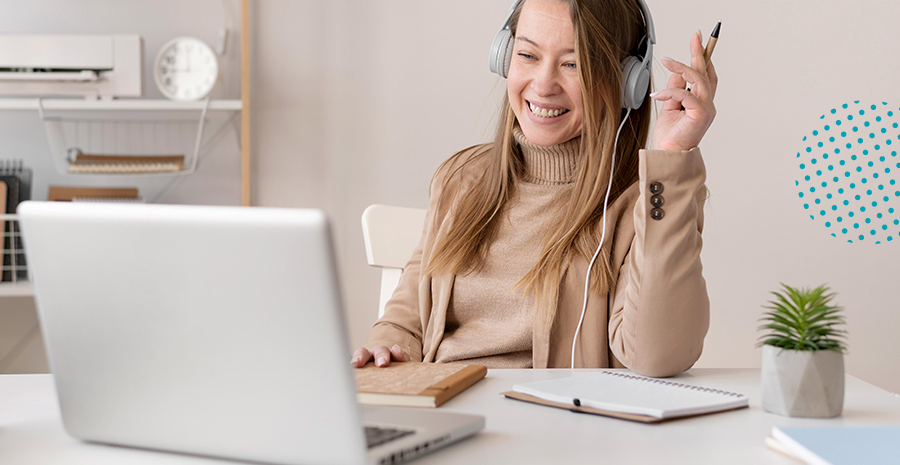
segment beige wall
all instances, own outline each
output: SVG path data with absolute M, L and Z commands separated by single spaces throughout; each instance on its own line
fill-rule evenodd
M 832 239 L 804 215 L 792 185 L 797 173 L 792 157 L 801 138 L 827 109 L 849 100 L 882 101 L 900 105 L 894 77 L 900 74 L 896 48 L 900 34 L 893 21 L 900 15 L 900 4 L 892 1 L 762 0 L 753 3 L 704 0 L 648 0 L 657 27 L 657 55 L 687 60 L 687 39 L 699 27 L 706 35 L 718 19 L 723 21 L 722 37 L 714 58 L 722 81 L 717 95 L 718 117 L 701 146 L 706 159 L 710 191 L 703 257 L 712 306 L 711 328 L 699 367 L 753 367 L 759 365 L 760 351 L 754 347 L 760 307 L 780 282 L 802 285 L 831 284 L 846 308 L 851 341 L 846 367 L 851 374 L 894 391 L 900 391 L 900 337 L 900 304 L 893 292 L 900 275 L 897 244 L 845 244 Z M 376 314 L 379 272 L 366 266 L 359 219 L 366 205 L 377 203 L 425 207 L 429 179 L 439 163 L 457 150 L 488 139 L 505 82 L 487 71 L 487 51 L 511 0 L 457 0 L 450 2 L 403 0 L 262 0 L 252 2 L 253 180 L 255 205 L 325 208 L 334 220 L 352 341 L 359 345 Z M 189 21 L 171 14 L 139 13 L 150 8 L 138 1 L 127 3 L 134 16 L 121 30 L 144 28 L 155 48 L 175 33 L 192 33 L 211 41 L 223 18 L 218 1 L 188 1 Z M 110 1 L 42 1 L 34 4 L 58 4 L 67 10 L 50 24 L 39 14 L 26 15 L 34 28 L 73 28 L 62 20 L 78 14 L 97 16 Z M 657 84 L 664 85 L 666 73 L 657 63 Z M 233 174 L 224 168 L 209 186 Z M 0 299 L 3 311 L 13 306 Z M 233 72 L 229 95 L 235 92 Z
M 894 24 L 900 5 L 893 1 L 769 0 L 746 2 L 648 0 L 657 27 L 657 55 L 686 60 L 688 36 L 699 27 L 707 35 L 717 20 L 724 22 L 715 60 L 722 81 L 717 98 L 718 118 L 701 145 L 707 164 L 710 191 L 703 257 L 712 306 L 711 328 L 699 367 L 753 367 L 759 365 L 760 351 L 754 347 L 761 306 L 780 282 L 806 286 L 828 283 L 839 293 L 839 302 L 846 307 L 850 334 L 849 373 L 899 392 L 900 304 L 893 291 L 899 277 L 897 245 L 845 244 L 833 239 L 804 215 L 793 187 L 796 171 L 792 157 L 803 134 L 811 130 L 821 113 L 847 100 L 884 101 L 900 105 L 894 77 L 900 73 L 896 57 L 900 33 Z M 487 51 L 511 1 L 507 0 L 457 0 L 449 3 L 402 0 L 305 2 L 268 0 L 254 4 L 254 109 L 255 200 L 259 205 L 316 206 L 327 208 L 335 221 L 353 342 L 360 344 L 376 313 L 379 273 L 366 265 L 358 218 L 367 204 L 380 203 L 425 207 L 429 179 L 440 162 L 457 150 L 489 139 L 498 98 L 506 83 L 487 71 Z M 657 63 L 657 83 L 664 86 L 666 73 Z

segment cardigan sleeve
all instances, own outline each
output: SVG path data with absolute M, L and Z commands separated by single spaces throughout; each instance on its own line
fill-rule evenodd
M 446 181 L 457 172 L 459 166 L 480 150 L 483 146 L 475 146 L 460 152 L 446 161 L 436 172 L 431 182 L 429 206 L 426 215 L 421 238 L 410 259 L 405 266 L 397 287 L 385 306 L 385 314 L 375 322 L 368 335 L 365 347 L 370 350 L 379 345 L 390 347 L 397 343 L 414 361 L 423 361 L 423 351 L 424 331 L 431 317 L 431 276 L 422 276 L 422 269 L 427 260 L 435 231 L 431 230 L 437 223 L 436 217 L 441 219 L 446 213 L 441 205 L 441 193 L 453 194 L 456 188 L 445 188 Z
M 408 354 L 413 361 L 422 361 L 422 351 L 423 329 L 419 316 L 419 281 L 425 231 L 423 236 L 403 270 L 397 287 L 385 306 L 385 314 L 376 321 L 369 333 L 365 346 L 369 350 L 381 345 L 391 347 L 396 344 Z
M 707 173 L 698 147 L 688 151 L 642 150 L 639 155 L 639 194 L 633 212 L 635 233 L 630 249 L 619 272 L 618 282 L 609 321 L 609 345 L 615 357 L 632 370 L 643 375 L 658 377 L 671 376 L 688 370 L 700 356 L 709 324 L 709 301 L 700 258 L 702 244 L 703 210 L 707 191 L 704 184 Z

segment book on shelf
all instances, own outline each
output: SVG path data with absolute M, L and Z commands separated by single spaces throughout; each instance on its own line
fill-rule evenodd
M 635 375 L 625 371 L 602 371 L 582 375 L 525 383 L 514 385 L 513 390 L 502 394 L 509 398 L 572 411 L 612 417 L 648 423 L 748 407 L 748 397 L 737 393 Z
M 377 367 L 371 362 L 363 367 L 354 370 L 357 384 L 357 400 L 362 404 L 435 408 L 460 393 L 484 377 L 487 372 L 487 367 L 476 365 L 466 365 L 411 362 L 394 362 L 386 367 Z
M 124 187 L 87 187 L 65 186 L 49 186 L 48 201 L 92 201 L 125 202 L 142 202 L 138 188 Z
M 69 172 L 77 174 L 142 174 L 155 173 L 178 172 L 183 170 L 185 157 L 181 155 L 103 155 L 82 153 L 78 150 L 74 150 L 69 157 Z

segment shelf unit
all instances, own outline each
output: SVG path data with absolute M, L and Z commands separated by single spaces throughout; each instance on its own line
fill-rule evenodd
M 249 0 L 241 0 L 241 45 L 241 98 L 237 100 L 211 100 L 184 102 L 156 99 L 119 99 L 109 100 L 0 98 L 0 111 L 37 111 L 45 122 L 48 112 L 55 112 L 85 115 L 151 113 L 155 118 L 164 114 L 184 116 L 199 111 L 197 135 L 194 140 L 194 154 L 192 162 L 195 168 L 202 136 L 206 112 L 239 112 L 241 124 L 240 135 L 241 165 L 241 205 L 251 206 L 250 158 L 250 58 L 249 35 L 250 31 L 249 10 Z M 29 281 L 9 282 L 0 283 L 0 297 L 34 296 L 33 289 Z M 16 215 L 0 215 L 0 219 L 4 224 L 8 221 L 17 221 Z M 123 176 L 118 174 L 108 176 Z
M 192 152 L 185 157 L 187 168 L 178 172 L 143 174 L 113 174 L 101 175 L 116 178 L 138 176 L 170 176 L 191 174 L 196 167 L 205 126 L 209 126 L 207 116 L 209 112 L 241 112 L 244 103 L 240 100 L 212 100 L 188 102 L 144 99 L 100 100 L 66 99 L 3 98 L 0 102 L 0 111 L 32 111 L 39 114 L 43 122 L 51 148 L 51 152 L 57 171 L 68 176 L 81 176 L 67 172 L 66 152 L 70 146 L 66 141 L 66 133 L 78 132 L 79 123 L 84 120 L 100 147 L 99 153 L 142 154 L 142 147 L 127 149 L 128 142 L 115 141 L 117 132 L 126 138 L 137 131 L 138 136 L 147 129 L 156 131 L 161 125 L 167 133 L 160 139 L 173 139 L 170 134 L 172 128 L 183 134 L 180 143 Z M 30 281 L 0 282 L 0 297 L 33 296 L 33 291 Z M 207 134 L 213 133 L 223 126 L 232 122 L 232 117 L 217 118 L 219 126 L 208 128 Z M 6 223 L 18 220 L 14 214 L 0 215 L 0 222 L 5 229 Z M 65 127 L 71 121 L 74 127 Z

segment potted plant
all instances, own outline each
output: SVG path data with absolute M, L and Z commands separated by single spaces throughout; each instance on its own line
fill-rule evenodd
M 765 308 L 769 309 L 760 320 L 765 322 L 758 328 L 768 330 L 757 346 L 763 346 L 762 373 L 762 404 L 765 411 L 792 417 L 831 418 L 841 414 L 844 396 L 844 360 L 846 331 L 837 328 L 845 323 L 841 313 L 843 309 L 832 303 L 834 296 L 825 285 L 811 290 L 795 288 L 782 284 L 783 292 L 772 292 L 775 297 Z

